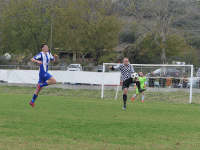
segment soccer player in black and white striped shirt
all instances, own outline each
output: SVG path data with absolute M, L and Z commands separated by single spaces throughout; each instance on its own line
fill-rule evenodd
M 121 77 L 123 81 L 122 89 L 123 91 L 123 97 L 124 107 L 121 109 L 125 110 L 126 108 L 127 95 L 128 89 L 131 83 L 136 83 L 137 88 L 138 86 L 139 92 L 139 93 L 143 93 L 141 92 L 145 91 L 145 89 L 141 89 L 140 85 L 140 81 L 139 80 L 133 81 L 132 77 L 131 79 L 131 74 L 135 72 L 134 71 L 133 66 L 129 64 L 129 60 L 128 58 L 124 58 L 123 63 L 113 67 L 114 66 L 110 66 L 108 67 L 112 70 L 118 69 L 118 67 L 121 71 Z

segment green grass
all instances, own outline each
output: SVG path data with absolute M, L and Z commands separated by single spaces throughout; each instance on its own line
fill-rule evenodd
M 148 102 L 158 102 L 171 103 L 175 103 L 188 104 L 189 102 L 189 96 L 190 96 L 188 92 L 180 91 L 173 91 L 171 92 L 145 92 L 145 101 Z M 44 88 L 40 93 L 40 97 L 42 95 L 63 96 L 68 97 L 81 97 L 94 98 L 101 99 L 101 90 L 97 90 L 79 89 L 80 90 L 75 89 L 71 89 L 51 88 Z M 0 85 L 0 93 L 6 93 L 19 94 L 17 93 L 24 94 L 28 94 L 32 95 L 35 90 L 35 87 L 21 87 Z M 116 91 L 114 90 L 106 90 L 108 91 L 104 91 L 104 99 L 114 99 L 116 95 Z M 200 104 L 200 94 L 198 91 L 192 94 L 192 103 L 195 103 Z M 123 91 L 119 89 L 118 96 L 118 100 L 122 100 Z M 132 99 L 131 98 L 135 92 L 136 91 L 130 91 L 129 89 L 128 95 L 128 99 Z M 136 98 L 136 100 L 140 100 L 142 99 L 141 94 L 139 94 Z
M 193 105 L 185 104 L 154 102 L 148 102 L 142 103 L 137 100 L 133 102 L 129 101 L 127 103 L 128 108 L 124 111 L 121 109 L 123 105 L 121 100 L 104 99 L 96 98 L 97 97 L 89 98 L 86 96 L 72 95 L 78 91 L 71 90 L 72 93 L 66 96 L 60 89 L 46 89 L 46 93 L 42 91 L 36 102 L 36 107 L 32 108 L 28 103 L 32 97 L 32 94 L 35 88 L 1 87 L 0 100 L 0 149 L 93 149 L 177 149 L 200 149 L 200 105 L 195 103 Z M 51 94 L 57 92 L 57 95 Z

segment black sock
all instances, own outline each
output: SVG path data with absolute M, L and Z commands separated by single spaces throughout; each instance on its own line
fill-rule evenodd
M 126 104 L 127 96 L 126 94 L 123 94 L 123 100 L 124 104 Z
M 141 88 L 140 85 L 140 81 L 136 81 L 136 85 L 140 91 Z

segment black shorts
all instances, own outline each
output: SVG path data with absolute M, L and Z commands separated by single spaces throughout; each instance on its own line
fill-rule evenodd
M 124 81 L 122 86 L 122 90 L 125 88 L 129 88 L 130 84 L 135 83 L 140 81 L 133 81 L 133 79 L 132 78 L 128 78 L 128 79 Z

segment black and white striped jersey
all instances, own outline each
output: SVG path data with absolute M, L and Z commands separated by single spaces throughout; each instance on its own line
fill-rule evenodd
M 118 67 L 121 71 L 121 79 L 124 81 L 131 77 L 131 74 L 134 73 L 134 70 L 132 65 L 128 64 L 127 66 L 123 64 L 119 64 L 119 65 L 113 67 L 114 69 L 118 69 Z

